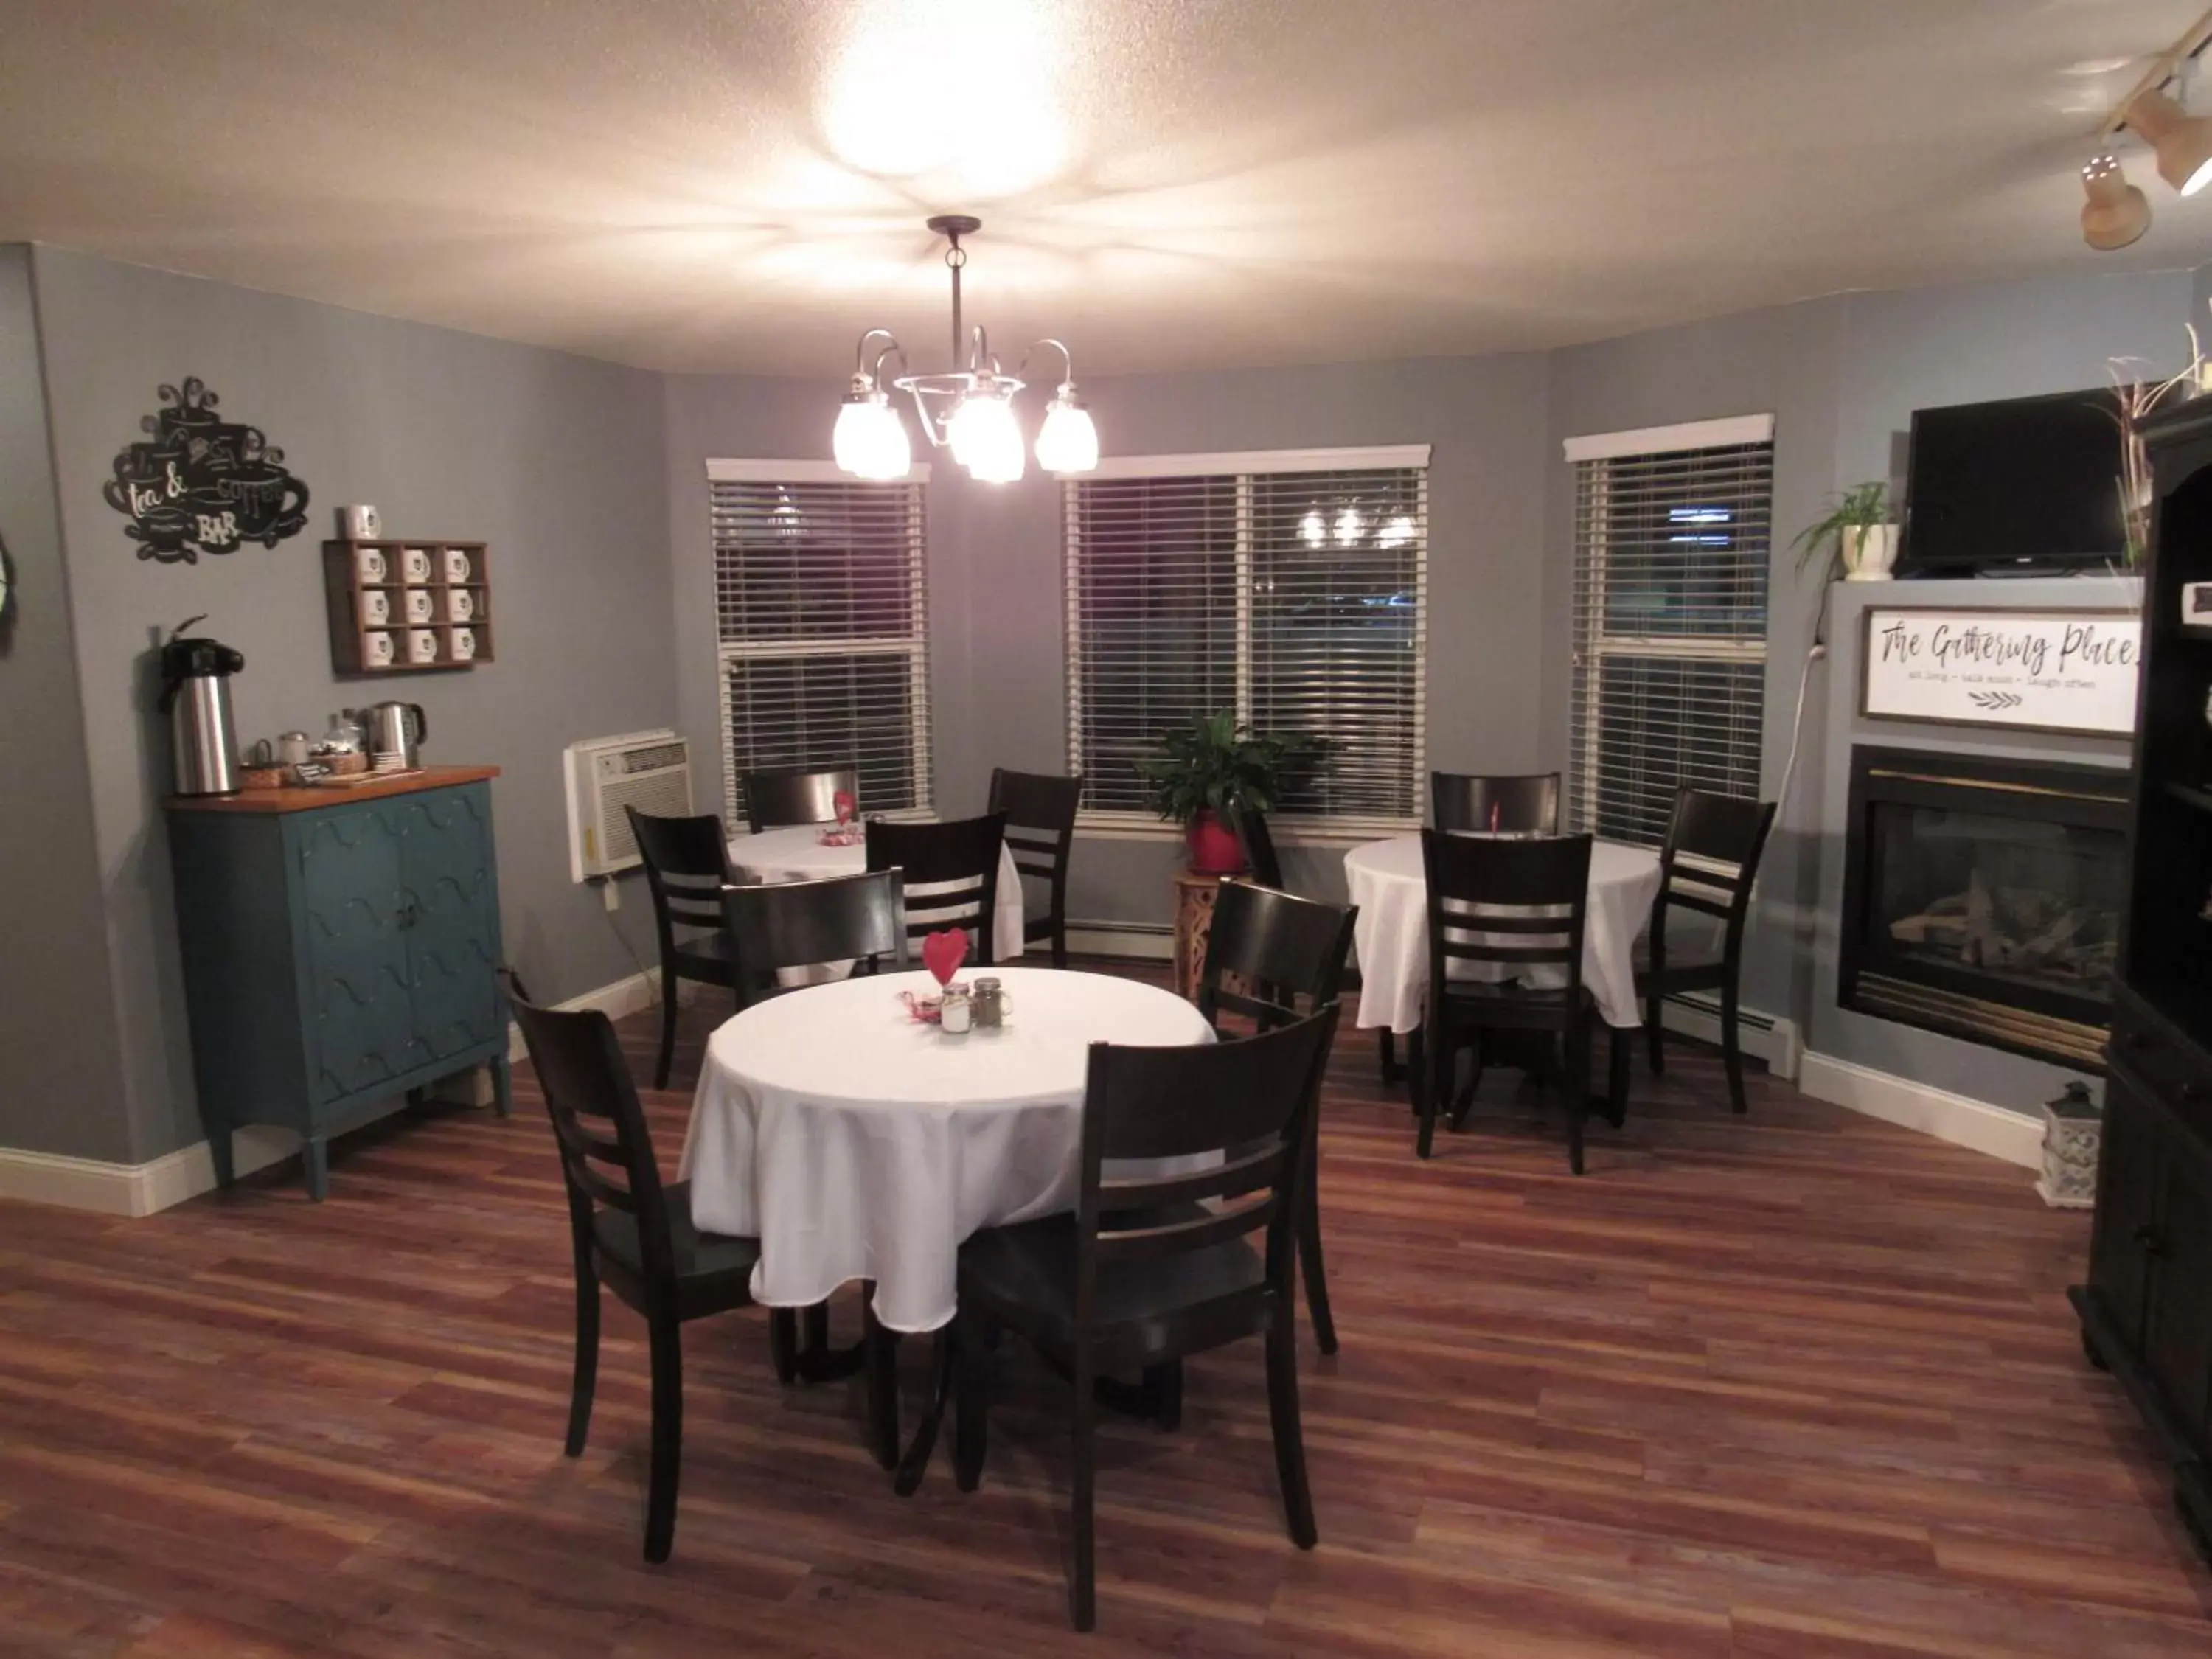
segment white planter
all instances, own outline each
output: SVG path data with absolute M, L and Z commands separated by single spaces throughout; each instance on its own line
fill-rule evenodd
M 1846 574 L 1844 580 L 1850 581 L 1888 580 L 1896 558 L 1898 530 L 1896 526 L 1884 524 L 1864 526 L 1846 526 L 1840 533 L 1841 554 Z

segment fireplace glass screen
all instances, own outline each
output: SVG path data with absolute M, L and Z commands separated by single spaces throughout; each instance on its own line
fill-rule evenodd
M 2014 1000 L 2021 993 L 2105 1004 L 2116 958 L 2124 875 L 2123 836 L 2118 830 L 1892 801 L 1874 807 L 1864 963 L 1904 976 L 1932 969 L 1943 984 L 1972 979 L 1981 994 L 1998 1002 Z

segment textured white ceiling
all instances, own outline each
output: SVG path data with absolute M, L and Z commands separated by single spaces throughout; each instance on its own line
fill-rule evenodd
M 2185 204 L 2158 184 L 2140 149 L 2124 154 L 2159 215 L 2146 240 L 2119 257 L 2089 253 L 2075 228 L 2083 135 L 2142 64 L 2191 21 L 2196 0 L 0 0 L 0 240 L 26 239 L 672 371 L 842 372 L 861 327 L 887 321 L 933 367 L 946 332 L 944 271 L 921 219 L 952 209 L 984 217 L 968 274 L 970 312 L 1006 349 L 1040 331 L 1067 337 L 1085 373 L 1537 349 L 1820 293 L 2056 270 L 2191 266 L 2212 257 L 2212 195 Z

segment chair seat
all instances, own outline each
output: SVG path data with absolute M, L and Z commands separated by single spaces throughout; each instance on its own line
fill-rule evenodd
M 1680 961 L 1670 953 L 1663 975 L 1656 974 L 1648 958 L 1639 953 L 1633 964 L 1636 994 L 1640 1000 L 1656 993 L 1722 988 L 1727 979 L 1727 966 L 1723 959 L 1698 957 Z
M 1270 1302 L 1263 1258 L 1255 1248 L 1239 1239 L 1160 1260 L 1100 1263 L 1093 1286 L 1093 1346 L 1102 1367 L 1145 1364 L 1175 1357 L 1193 1326 L 1204 1325 L 1207 1344 L 1230 1340 L 1221 1333 L 1240 1301 L 1249 1305 L 1249 1332 L 1264 1329 Z M 959 1249 L 959 1294 L 963 1303 L 1016 1328 L 1048 1349 L 1064 1352 L 1072 1346 L 1076 1328 L 1077 1220 L 1064 1213 L 974 1234 Z M 1203 1212 L 1194 1205 L 1152 1217 L 1160 1222 L 1194 1218 Z
M 1512 981 L 1497 983 L 1455 980 L 1447 982 L 1445 995 L 1446 1011 L 1450 1015 L 1475 1024 L 1507 1026 L 1520 1025 L 1555 1028 L 1564 1024 L 1572 1009 L 1565 988 L 1533 988 Z M 1594 1000 L 1586 986 L 1577 994 L 1582 1008 L 1587 1012 Z
M 750 1304 L 750 1277 L 760 1258 L 760 1243 L 755 1238 L 701 1232 L 691 1218 L 689 1182 L 678 1182 L 662 1188 L 668 1213 L 680 1319 Z M 643 1282 L 644 1268 L 635 1218 L 617 1209 L 600 1208 L 592 1218 L 593 1241 L 604 1275 L 626 1302 Z
M 679 976 L 721 984 L 732 984 L 735 971 L 727 934 L 717 931 L 676 938 L 672 961 Z

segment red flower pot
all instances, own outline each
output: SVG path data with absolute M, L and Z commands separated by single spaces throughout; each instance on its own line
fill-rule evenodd
M 1227 876 L 1242 873 L 1249 867 L 1243 847 L 1235 831 L 1220 814 L 1211 809 L 1202 809 L 1186 829 L 1190 869 L 1195 874 Z

